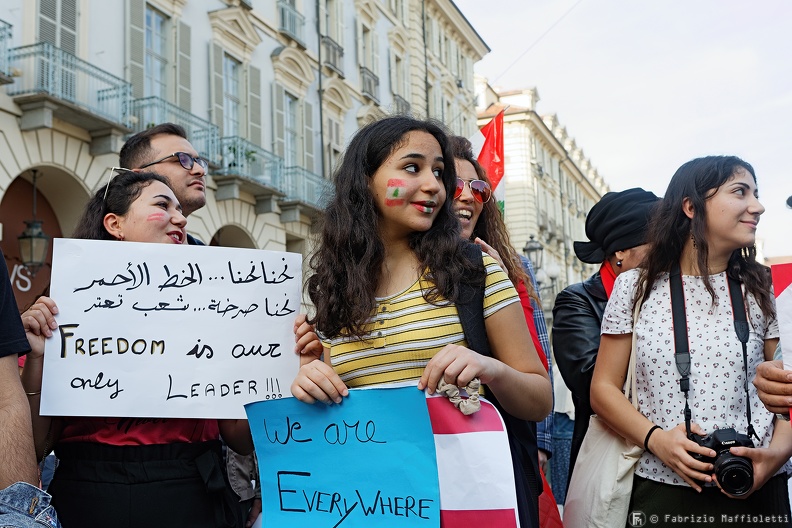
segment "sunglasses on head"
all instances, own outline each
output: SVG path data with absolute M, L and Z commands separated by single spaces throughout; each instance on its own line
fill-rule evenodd
M 183 152 L 176 152 L 158 160 L 148 163 L 138 168 L 142 169 L 160 163 L 173 157 L 177 157 L 179 162 L 184 169 L 189 171 L 193 169 L 195 162 L 206 172 L 208 169 L 208 162 L 206 159 L 199 157 L 194 157 L 187 153 Z
M 457 178 L 456 187 L 454 194 L 454 199 L 458 199 L 464 190 L 466 184 L 469 186 L 471 193 L 476 201 L 483 204 L 488 202 L 493 194 L 489 184 L 485 181 L 481 180 L 475 180 L 467 181 Z

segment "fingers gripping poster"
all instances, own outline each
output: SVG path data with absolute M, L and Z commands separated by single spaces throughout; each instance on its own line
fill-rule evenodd
M 45 345 L 41 411 L 43 415 L 208 418 L 245 418 L 244 403 L 286 397 L 299 366 L 294 351 L 293 320 L 299 311 L 302 261 L 300 254 L 247 249 L 67 239 L 54 240 L 51 297 L 58 305 L 57 329 Z

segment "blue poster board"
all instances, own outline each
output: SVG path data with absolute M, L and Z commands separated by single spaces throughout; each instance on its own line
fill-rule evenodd
M 413 387 L 352 390 L 340 405 L 306 404 L 293 398 L 252 403 L 246 406 L 259 464 L 263 505 L 263 528 L 377 527 L 381 528 L 424 527 L 439 527 L 440 500 L 435 445 L 424 393 Z

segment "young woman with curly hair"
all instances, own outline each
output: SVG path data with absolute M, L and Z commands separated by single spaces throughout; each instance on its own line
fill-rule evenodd
M 369 124 L 353 137 L 335 174 L 335 192 L 325 212 L 319 247 L 311 260 L 312 275 L 308 280 L 308 292 L 317 312 L 309 322 L 315 324 L 324 346 L 302 350 L 300 371 L 292 386 L 293 395 L 304 402 L 340 403 L 350 388 L 415 380 L 419 389 L 434 392 L 440 380 L 463 387 L 476 377 L 500 403 L 504 411 L 521 420 L 541 421 L 550 411 L 552 400 L 549 379 L 533 347 L 517 293 L 496 261 L 485 254 L 483 270 L 465 257 L 459 224 L 451 206 L 457 181 L 453 153 L 443 128 L 431 122 L 398 115 Z M 484 317 L 492 356 L 485 356 L 467 348 L 457 309 L 463 282 L 484 288 Z

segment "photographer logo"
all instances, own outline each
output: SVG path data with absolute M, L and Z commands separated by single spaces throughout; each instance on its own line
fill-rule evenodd
M 639 511 L 634 511 L 629 513 L 628 518 L 628 523 L 630 527 L 635 528 L 642 527 L 646 526 L 646 516 L 643 512 Z

